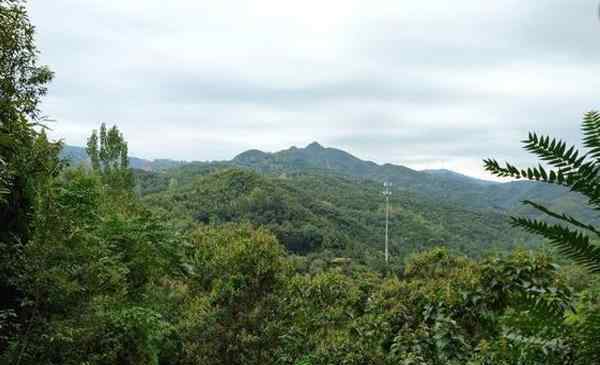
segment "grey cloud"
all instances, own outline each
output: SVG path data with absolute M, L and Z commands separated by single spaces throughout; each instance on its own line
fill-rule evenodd
M 119 124 L 128 137 L 133 155 L 196 160 L 228 159 L 247 148 L 259 148 L 272 151 L 317 140 L 375 161 L 401 163 L 418 167 L 451 167 L 464 173 L 481 176 L 480 159 L 489 155 L 528 164 L 533 160 L 520 149 L 519 141 L 531 130 L 563 137 L 575 143 L 580 139 L 579 122 L 582 113 L 597 106 L 600 25 L 596 0 L 500 1 L 496 2 L 464 1 L 449 5 L 447 1 L 416 2 L 391 0 L 363 1 L 341 1 L 324 8 L 316 1 L 307 1 L 289 11 L 288 5 L 276 1 L 246 5 L 235 2 L 202 2 L 142 0 L 100 1 L 57 0 L 31 3 L 32 19 L 37 26 L 42 60 L 56 71 L 57 76 L 44 103 L 44 112 L 55 119 L 53 136 L 66 138 L 67 143 L 82 144 L 87 133 L 101 121 Z

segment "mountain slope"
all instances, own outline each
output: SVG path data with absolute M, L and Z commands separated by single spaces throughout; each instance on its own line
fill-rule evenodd
M 167 175 L 158 177 L 140 173 L 138 178 L 141 193 L 154 192 L 166 189 L 171 177 L 183 185 L 192 180 L 198 175 L 204 175 L 212 171 L 229 167 L 238 167 L 250 169 L 268 175 L 279 176 L 287 174 L 302 173 L 329 176 L 338 176 L 353 179 L 381 182 L 388 181 L 393 183 L 395 192 L 405 191 L 414 193 L 418 197 L 424 199 L 433 199 L 477 211 L 493 211 L 504 214 L 527 215 L 531 217 L 541 217 L 538 212 L 521 204 L 522 200 L 531 200 L 544 203 L 553 210 L 560 211 L 592 223 L 600 223 L 599 219 L 595 211 L 587 206 L 581 197 L 561 187 L 526 181 L 518 181 L 503 183 L 492 182 L 473 178 L 447 170 L 433 170 L 417 171 L 403 166 L 390 164 L 379 165 L 373 162 L 362 160 L 342 150 L 324 147 L 314 142 L 303 148 L 292 147 L 282 151 L 271 153 L 254 150 L 243 152 L 230 161 L 214 162 L 193 162 L 189 163 L 164 159 L 151 161 L 132 157 L 130 163 L 133 168 L 149 171 L 168 171 Z M 63 155 L 74 163 L 87 163 L 87 155 L 82 147 L 64 146 Z
M 173 216 L 202 223 L 218 224 L 245 221 L 270 228 L 290 251 L 305 253 L 324 250 L 366 260 L 380 255 L 382 245 L 385 219 L 379 184 L 367 180 L 358 181 L 341 177 L 298 173 L 277 177 L 258 174 L 247 170 L 227 169 L 206 174 L 183 186 L 146 196 L 144 200 L 147 205 L 168 212 Z M 445 245 L 468 255 L 477 256 L 488 250 L 507 249 L 530 241 L 528 237 L 511 229 L 505 216 L 492 212 L 474 212 L 456 206 L 420 198 L 409 192 L 398 192 L 392 196 L 390 222 L 390 244 L 392 255 L 403 256 L 418 249 L 439 245 Z
M 326 148 L 317 143 L 312 143 L 304 148 L 292 148 L 274 153 L 267 153 L 255 150 L 240 154 L 231 161 L 234 165 L 252 169 L 265 173 L 275 174 L 299 172 L 309 172 L 393 183 L 395 191 L 410 191 L 421 197 L 432 198 L 452 204 L 456 204 L 468 209 L 491 210 L 508 214 L 524 214 L 535 217 L 539 216 L 538 212 L 522 206 L 522 200 L 532 200 L 547 203 L 550 208 L 565 212 L 575 217 L 597 223 L 600 222 L 595 211 L 587 207 L 582 197 L 561 187 L 526 181 L 519 181 L 500 183 L 476 179 L 447 170 L 433 170 L 417 171 L 403 166 L 390 164 L 379 165 L 370 161 L 364 161 L 346 152 L 333 148 Z
M 453 171 L 445 169 L 429 169 L 420 171 L 434 176 L 438 178 L 443 178 L 456 181 L 454 182 L 460 182 L 469 184 L 473 183 L 477 183 L 483 186 L 497 185 L 501 183 L 497 182 L 473 178 Z

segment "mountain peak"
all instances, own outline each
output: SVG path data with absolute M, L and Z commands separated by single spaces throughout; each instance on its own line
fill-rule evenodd
M 265 159 L 268 158 L 269 154 L 259 150 L 255 149 L 251 149 L 241 153 L 234 157 L 233 161 L 239 162 L 242 163 L 255 163 Z
M 325 148 L 320 144 L 317 142 L 315 141 L 307 145 L 305 149 L 310 150 L 321 150 Z

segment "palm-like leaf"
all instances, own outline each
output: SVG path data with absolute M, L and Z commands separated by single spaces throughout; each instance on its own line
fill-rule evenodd
M 600 113 L 594 111 L 585 114 L 582 125 L 584 136 L 583 145 L 589 152 L 581 153 L 573 146 L 568 147 L 566 143 L 558 139 L 530 133 L 527 139 L 523 141 L 525 149 L 539 157 L 550 168 L 544 168 L 540 162 L 537 167 L 521 168 L 507 162 L 502 166 L 494 159 L 488 159 L 484 160 L 485 169 L 495 175 L 501 177 L 511 177 L 517 179 L 525 179 L 564 186 L 585 196 L 595 209 L 600 210 Z M 540 221 L 523 218 L 512 218 L 514 225 L 521 227 L 530 232 L 545 237 L 557 247 L 559 251 L 594 272 L 600 272 L 600 247 L 592 243 L 589 237 L 583 234 L 580 230 L 586 230 L 600 237 L 600 231 L 593 226 L 582 222 L 568 215 L 554 212 L 540 204 L 524 200 L 524 204 L 528 205 L 548 216 L 575 227 L 575 230 L 558 224 L 552 225 Z
M 578 231 L 567 228 L 558 224 L 552 225 L 541 221 L 525 218 L 519 218 L 513 217 L 512 220 L 513 225 L 523 228 L 531 233 L 538 234 L 548 239 L 551 243 L 557 247 L 560 253 L 574 260 L 591 271 L 600 273 L 600 247 L 591 243 L 589 237 Z
M 567 149 L 567 145 L 565 142 L 546 136 L 539 136 L 535 133 L 530 133 L 527 140 L 522 141 L 526 150 L 535 154 L 543 161 L 556 168 L 565 175 L 578 169 L 583 163 L 587 156 L 580 156 L 578 150 L 573 146 Z
M 580 221 L 569 215 L 556 213 L 545 207 L 541 205 L 528 200 L 524 200 L 522 204 L 528 205 L 546 214 L 547 215 L 575 226 L 592 232 L 599 236 L 600 236 L 600 232 L 594 226 L 580 222 Z
M 584 134 L 583 145 L 590 150 L 589 153 L 590 157 L 594 158 L 597 162 L 600 162 L 600 115 L 597 111 L 593 111 L 585 114 L 582 125 L 582 130 Z
M 590 315 L 584 322 L 577 326 L 580 337 L 583 341 L 579 341 L 577 345 L 579 346 L 581 353 L 582 360 L 578 363 L 595 364 L 600 364 L 600 349 L 598 345 L 600 342 L 600 313 L 597 312 Z M 589 361 L 591 362 L 584 362 Z

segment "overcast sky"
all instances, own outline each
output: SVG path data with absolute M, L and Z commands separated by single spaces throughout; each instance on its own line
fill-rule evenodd
M 131 155 L 147 158 L 167 158 L 191 160 L 223 160 L 251 148 L 275 151 L 316 141 L 380 163 L 390 162 L 414 168 L 446 168 L 479 177 L 490 177 L 481 169 L 481 159 L 490 156 L 525 163 L 532 161 L 519 148 L 529 129 L 560 136 L 575 142 L 580 138 L 579 125 L 583 111 L 600 108 L 600 26 L 597 0 L 438 0 L 302 0 L 237 1 L 223 0 L 32 0 L 29 5 L 43 61 L 57 73 L 42 108 L 54 121 L 52 135 L 74 145 L 83 145 L 88 134 L 102 122 L 117 123 L 129 142 Z

